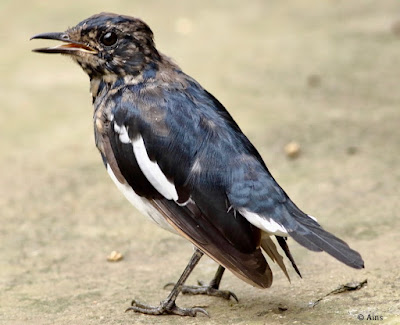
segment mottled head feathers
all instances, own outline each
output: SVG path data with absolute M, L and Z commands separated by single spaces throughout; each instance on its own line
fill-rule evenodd
M 52 47 L 36 49 L 33 51 L 45 53 L 58 53 L 68 55 L 76 61 L 91 78 L 113 80 L 127 75 L 136 76 L 145 70 L 148 65 L 154 70 L 159 65 L 156 63 L 162 59 L 155 47 L 153 39 L 153 34 L 148 25 L 139 19 L 128 16 L 109 13 L 102 13 L 92 16 L 84 20 L 75 26 L 62 33 L 45 33 L 33 36 L 32 39 L 49 39 L 58 40 L 65 43 L 64 44 Z

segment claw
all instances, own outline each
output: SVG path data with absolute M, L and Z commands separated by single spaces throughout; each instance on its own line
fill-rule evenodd
M 191 309 L 195 311 L 195 315 L 194 315 L 195 317 L 198 312 L 203 314 L 209 318 L 210 318 L 210 316 L 208 312 L 204 309 L 199 307 L 196 307 Z
M 232 298 L 237 302 L 239 302 L 239 300 L 235 293 L 232 292 L 227 290 L 220 290 L 216 288 L 215 289 L 212 285 L 206 284 L 201 280 L 197 280 L 198 286 L 185 286 L 187 285 L 182 286 L 181 291 L 182 294 L 198 295 L 199 294 L 217 297 L 220 297 L 224 299 L 229 300 Z M 170 286 L 174 286 L 176 284 L 174 283 L 167 283 L 164 287 L 164 289 L 166 289 Z
M 201 313 L 210 318 L 210 316 L 206 310 L 202 308 L 198 307 L 188 308 L 183 308 L 177 307 L 174 302 L 171 306 L 170 301 L 165 301 L 160 303 L 160 306 L 156 307 L 150 306 L 139 302 L 135 300 L 132 300 L 131 307 L 127 308 L 124 312 L 132 311 L 152 315 L 161 315 L 166 314 L 183 316 L 187 316 L 196 317 L 197 313 Z
M 237 303 L 239 303 L 239 300 L 235 293 L 229 291 L 231 295 L 231 297 L 235 300 L 236 300 Z
M 166 300 L 160 302 L 160 305 L 156 307 L 144 304 L 141 303 L 133 299 L 130 307 L 125 310 L 125 312 L 130 311 L 151 315 L 162 315 L 167 314 L 185 316 L 190 316 L 195 317 L 197 313 L 201 313 L 209 317 L 210 317 L 206 310 L 202 308 L 198 307 L 188 308 L 180 308 L 176 306 L 175 302 L 181 290 L 180 290 L 190 274 L 193 269 L 197 264 L 200 259 L 203 255 L 201 251 L 196 248 L 194 253 L 188 264 L 184 270 L 181 276 L 171 291 Z M 173 283 L 168 283 L 164 288 L 169 286 Z

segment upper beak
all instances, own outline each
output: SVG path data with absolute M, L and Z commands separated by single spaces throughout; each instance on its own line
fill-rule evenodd
M 77 52 L 84 52 L 94 54 L 98 53 L 98 51 L 87 45 L 82 43 L 70 40 L 68 33 L 60 33 L 56 32 L 54 33 L 44 33 L 35 35 L 30 39 L 50 39 L 57 40 L 67 43 L 51 47 L 34 49 L 33 52 L 46 53 L 52 53 L 73 54 L 77 54 Z

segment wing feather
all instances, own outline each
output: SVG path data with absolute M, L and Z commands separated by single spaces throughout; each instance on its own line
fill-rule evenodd
M 287 271 L 274 244 L 267 240 L 262 241 L 260 228 L 272 234 L 292 236 L 299 243 L 312 250 L 319 251 L 324 250 L 343 262 L 354 267 L 361 267 L 363 263 L 360 255 L 349 248 L 347 244 L 322 229 L 319 224 L 298 209 L 272 177 L 259 154 L 222 105 L 195 81 L 175 68 L 170 79 L 179 81 L 159 84 L 156 77 L 153 84 L 140 84 L 124 87 L 112 111 L 113 120 L 108 129 L 108 134 L 111 150 L 105 150 L 107 158 L 115 161 L 122 176 L 136 194 L 147 199 L 174 229 L 216 261 L 230 270 L 245 281 L 262 288 L 269 287 L 272 282 L 272 274 L 260 248 L 260 244 L 271 258 L 276 261 L 287 276 Z M 287 246 L 279 242 L 289 259 L 294 263 Z
M 115 175 L 114 182 L 123 182 L 117 186 L 123 189 L 126 195 L 135 205 L 139 202 L 139 208 L 154 219 L 158 220 L 160 215 L 179 233 L 217 262 L 248 283 L 261 288 L 269 287 L 272 282 L 272 273 L 260 249 L 260 230 L 249 223 L 244 217 L 234 210 L 228 211 L 229 205 L 223 188 L 220 183 L 214 185 L 209 174 L 205 179 L 188 174 L 197 156 L 191 156 L 190 147 L 186 152 L 182 146 L 180 155 L 172 154 L 165 149 L 172 147 L 172 152 L 178 149 L 163 138 L 150 133 L 152 125 L 142 126 L 147 122 L 140 119 L 139 115 L 132 103 L 123 103 L 112 112 L 115 117 L 107 131 L 107 139 L 103 144 L 106 160 L 116 164 L 110 167 Z M 208 173 L 210 167 L 206 160 L 202 160 L 202 172 Z M 187 159 L 188 169 L 181 161 L 183 156 Z M 152 206 L 157 213 L 148 210 L 148 205 Z M 141 197 L 147 201 L 145 205 L 137 197 Z M 175 143 L 180 135 L 175 135 Z M 129 104 L 129 111 L 125 108 Z M 184 199 L 180 200 L 181 193 Z M 199 173 L 198 169 L 192 171 Z M 135 143 L 138 139 L 142 141 Z M 216 173 L 211 172 L 212 176 Z

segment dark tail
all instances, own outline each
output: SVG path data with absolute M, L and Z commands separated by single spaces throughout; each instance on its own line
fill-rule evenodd
M 287 238 L 282 237 L 278 236 L 275 236 L 279 244 L 285 253 L 287 257 L 290 261 L 297 274 L 302 278 L 302 276 L 296 264 L 292 255 L 286 242 Z
M 295 222 L 292 221 L 288 230 L 289 235 L 296 241 L 303 246 L 313 251 L 324 251 L 350 267 L 358 269 L 364 268 L 364 261 L 359 253 L 349 247 L 347 243 L 326 231 L 314 220 L 304 213 L 292 202 L 290 202 L 287 207 L 288 211 L 291 215 Z

